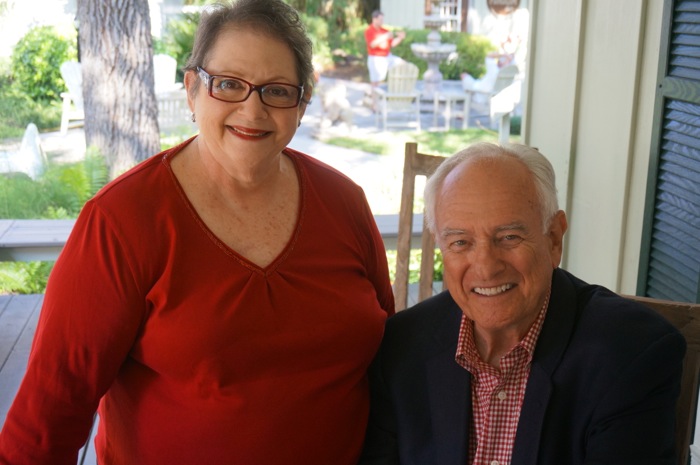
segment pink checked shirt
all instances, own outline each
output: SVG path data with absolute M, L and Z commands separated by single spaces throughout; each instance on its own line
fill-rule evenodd
M 463 316 L 461 323 L 456 357 L 456 361 L 472 374 L 471 392 L 473 411 L 472 421 L 469 426 L 469 464 L 478 465 L 510 465 L 512 451 L 535 346 L 546 314 L 549 298 L 547 298 L 539 314 L 525 337 L 509 352 L 500 359 L 500 371 L 482 361 L 476 349 L 473 334 L 473 321 Z

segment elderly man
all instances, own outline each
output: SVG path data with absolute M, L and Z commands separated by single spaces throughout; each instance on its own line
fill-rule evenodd
M 371 373 L 372 405 L 362 464 L 479 465 L 674 464 L 674 409 L 679 390 L 685 344 L 682 335 L 657 314 L 600 286 L 591 285 L 558 268 L 567 221 L 564 211 L 558 210 L 553 167 L 536 149 L 518 145 L 477 144 L 447 159 L 427 183 L 425 199 L 428 224 L 443 255 L 446 291 L 390 318 Z

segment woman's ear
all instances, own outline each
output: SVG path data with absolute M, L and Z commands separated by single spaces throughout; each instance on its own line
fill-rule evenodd
M 304 115 L 308 105 L 311 103 L 311 96 L 312 94 L 313 93 L 309 92 L 304 94 L 298 108 L 298 126 L 302 125 L 301 124 L 301 121 Z
M 188 105 L 193 114 L 195 110 L 194 102 L 194 98 L 198 85 L 202 85 L 198 78 L 197 73 L 193 70 L 187 70 L 184 75 L 183 80 L 187 95 Z

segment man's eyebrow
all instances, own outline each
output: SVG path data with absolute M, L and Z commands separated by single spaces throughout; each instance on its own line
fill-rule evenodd
M 512 231 L 527 231 L 528 229 L 523 223 L 515 222 L 517 223 L 513 223 L 499 226 L 496 228 L 495 232 Z
M 457 235 L 462 235 L 466 234 L 466 231 L 462 229 L 447 228 L 440 233 L 441 237 L 447 237 Z
M 495 228 L 494 233 L 500 233 L 506 231 L 521 231 L 525 232 L 529 230 L 524 224 L 519 222 L 502 225 Z M 439 235 L 444 238 L 457 235 L 466 235 L 467 231 L 463 229 L 453 228 L 445 228 Z

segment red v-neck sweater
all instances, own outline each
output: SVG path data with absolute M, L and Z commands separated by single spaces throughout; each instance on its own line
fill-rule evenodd
M 304 154 L 287 149 L 300 177 L 301 196 L 296 230 L 278 259 L 262 270 L 219 241 L 196 214 L 170 169 L 170 162 L 181 146 L 149 159 L 105 187 L 84 208 L 50 278 L 26 375 L 0 435 L 0 464 L 73 464 L 99 402 L 100 426 L 95 440 L 99 465 L 201 464 L 288 465 L 355 465 L 362 445 L 368 411 L 366 369 L 379 345 L 386 317 L 395 311 L 384 248 L 362 190 L 339 172 Z

